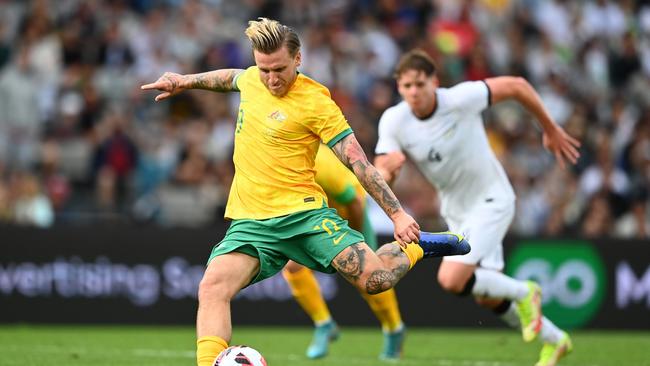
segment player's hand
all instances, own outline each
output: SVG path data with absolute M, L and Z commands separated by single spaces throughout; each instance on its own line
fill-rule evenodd
M 389 153 L 376 156 L 374 162 L 375 167 L 385 180 L 390 183 L 396 176 L 404 163 L 406 159 L 405 155 L 400 151 L 394 151 Z
M 175 73 L 169 72 L 165 72 L 157 81 L 153 83 L 147 84 L 141 86 L 141 90 L 158 90 L 163 92 L 155 97 L 155 101 L 159 101 L 177 94 L 186 89 L 184 86 L 184 79 L 183 75 Z
M 420 236 L 420 228 L 418 223 L 408 214 L 402 209 L 398 210 L 391 218 L 394 224 L 394 237 L 398 243 L 402 246 L 404 246 L 409 243 L 418 243 Z
M 556 125 L 548 131 L 544 131 L 543 138 L 543 144 L 545 148 L 553 154 L 560 165 L 561 168 L 565 169 L 565 159 L 571 163 L 576 164 L 578 159 L 580 156 L 578 149 L 581 145 L 579 141 L 566 133 L 562 127 Z
M 383 162 L 383 166 L 387 169 L 391 171 L 395 171 L 399 170 L 402 166 L 406 159 L 405 155 L 400 151 L 394 151 L 387 154 L 377 157 L 380 158 L 386 158 Z

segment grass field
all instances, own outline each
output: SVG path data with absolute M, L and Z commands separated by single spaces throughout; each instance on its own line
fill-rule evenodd
M 397 363 L 382 363 L 376 359 L 381 345 L 381 336 L 378 330 L 361 328 L 344 328 L 341 339 L 332 345 L 330 356 L 314 362 L 306 359 L 303 352 L 311 336 L 311 328 L 267 328 L 237 327 L 233 343 L 248 344 L 261 351 L 271 366 L 303 365 L 326 366 L 348 366 L 393 365 L 416 366 L 422 365 L 463 366 L 501 366 L 534 365 L 540 347 L 539 343 L 523 344 L 517 333 L 505 330 L 477 330 L 409 329 L 404 359 Z M 5 325 L 0 327 L 0 366 L 82 365 L 95 366 L 169 366 L 194 366 L 194 330 L 189 327 L 174 327 L 90 326 L 85 327 Z M 561 365 L 608 366 L 650 366 L 650 332 L 574 332 L 573 338 L 576 349 Z

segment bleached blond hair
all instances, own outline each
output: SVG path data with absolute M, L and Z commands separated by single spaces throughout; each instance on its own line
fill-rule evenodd
M 249 21 L 249 25 L 245 33 L 251 42 L 253 50 L 266 54 L 270 54 L 278 50 L 285 45 L 291 56 L 295 56 L 300 48 L 300 41 L 296 32 L 291 28 L 271 19 L 261 17 L 256 20 Z

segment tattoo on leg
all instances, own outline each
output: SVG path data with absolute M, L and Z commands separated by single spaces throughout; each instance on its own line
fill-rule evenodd
M 350 281 L 355 282 L 358 280 L 363 271 L 365 264 L 365 250 L 361 248 L 359 244 L 350 245 L 347 255 L 343 258 L 339 258 L 335 260 L 335 266 L 340 274 Z
M 383 270 L 375 270 L 369 277 L 366 282 L 366 290 L 368 294 L 376 294 L 384 291 L 389 289 L 393 287 L 397 281 L 396 277 L 393 273 Z
M 409 265 L 403 264 L 401 264 L 392 270 L 392 273 L 396 276 L 396 281 L 404 277 L 409 270 Z
M 386 257 L 390 259 L 399 258 L 407 258 L 403 251 L 401 249 L 398 244 L 394 243 L 389 243 L 380 247 L 375 253 L 380 257 Z
M 401 279 L 408 271 L 410 262 L 408 258 L 405 253 L 401 250 L 398 244 L 392 243 L 388 243 L 379 248 L 376 253 L 380 258 L 384 264 L 387 268 L 391 269 L 392 273 L 396 276 L 397 280 Z

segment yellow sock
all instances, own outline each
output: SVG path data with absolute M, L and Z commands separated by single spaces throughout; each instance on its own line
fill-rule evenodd
M 223 339 L 217 336 L 207 336 L 197 339 L 197 366 L 212 366 L 216 357 L 225 349 L 228 347 L 228 343 Z
M 389 290 L 373 295 L 363 294 L 364 299 L 366 300 L 371 309 L 382 325 L 382 330 L 385 332 L 392 332 L 398 330 L 403 324 L 397 300 L 395 290 L 391 288 Z
M 292 273 L 286 270 L 282 271 L 284 277 L 287 281 L 294 297 L 303 310 L 305 311 L 315 324 L 321 324 L 331 319 L 331 315 L 327 305 L 323 298 L 317 281 L 312 271 L 307 268 L 301 268 L 298 272 Z
M 421 259 L 423 258 L 424 253 L 422 249 L 419 244 L 413 243 L 406 244 L 406 248 L 400 245 L 400 249 L 405 253 L 408 258 L 410 262 L 409 266 L 409 270 Z M 398 245 L 400 244 L 395 243 Z

